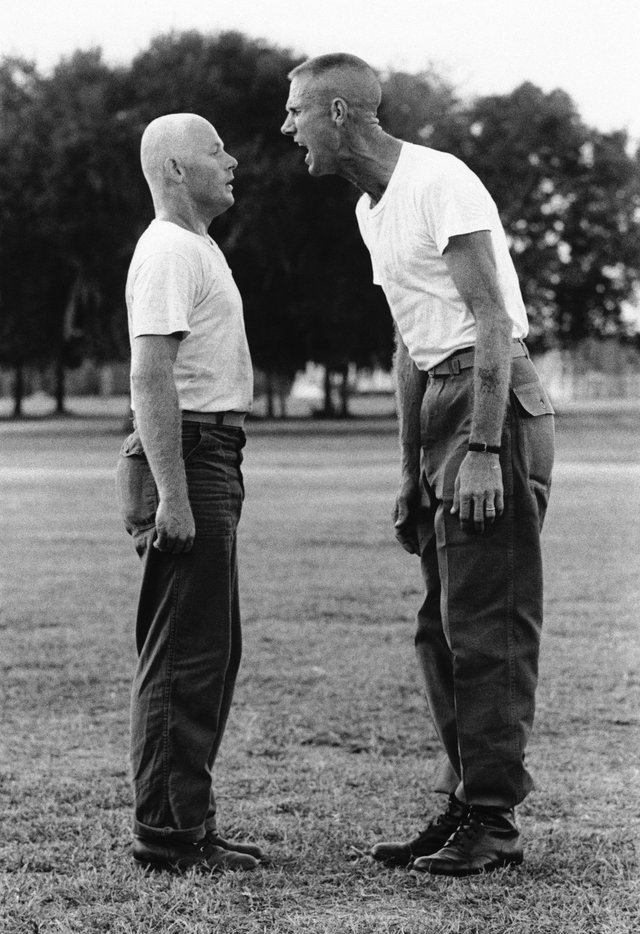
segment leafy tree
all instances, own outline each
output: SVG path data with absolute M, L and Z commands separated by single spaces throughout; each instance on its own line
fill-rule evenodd
M 625 303 L 633 294 L 640 277 L 640 166 L 627 154 L 628 140 L 624 132 L 604 134 L 591 129 L 582 150 L 582 171 L 573 192 L 567 198 L 567 208 L 561 220 L 564 225 L 559 231 L 568 248 L 562 257 L 564 270 L 560 272 L 555 292 L 558 314 L 558 332 L 562 344 L 570 345 L 587 336 L 605 337 L 613 335 L 624 335 L 624 325 L 621 313 Z
M 325 412 L 346 411 L 348 365 L 389 364 L 392 344 L 390 318 L 381 291 L 372 285 L 369 257 L 359 235 L 353 211 L 357 192 L 340 179 L 311 180 L 298 151 L 279 134 L 288 88 L 287 74 L 299 61 L 289 52 L 232 32 L 210 35 L 191 32 L 158 37 L 128 68 L 108 68 L 97 49 L 63 59 L 45 80 L 30 62 L 7 58 L 0 66 L 0 360 L 16 371 L 16 413 L 19 409 L 23 368 L 56 360 L 58 408 L 64 407 L 64 372 L 87 354 L 101 361 L 124 356 L 128 351 L 123 293 L 127 266 L 136 240 L 152 216 L 152 205 L 139 165 L 139 141 L 146 123 L 163 113 L 195 111 L 213 122 L 238 162 L 235 208 L 216 221 L 214 233 L 227 254 L 243 294 L 252 355 L 272 386 L 285 383 L 310 359 L 327 369 Z M 381 124 L 398 137 L 449 151 L 463 158 L 486 183 L 501 211 L 533 322 L 533 340 L 542 345 L 622 332 L 621 308 L 640 277 L 640 164 L 623 133 L 602 134 L 584 125 L 571 99 L 560 90 L 546 94 L 529 82 L 509 93 L 462 103 L 453 88 L 432 71 L 413 75 L 400 72 L 385 76 Z M 331 388 L 336 373 L 345 391 L 336 407 Z
M 41 363 L 47 356 L 46 301 L 43 275 L 48 266 L 45 240 L 41 227 L 41 216 L 45 193 L 40 168 L 46 158 L 46 144 L 40 131 L 39 121 L 42 81 L 34 65 L 21 59 L 7 58 L 0 63 L 0 360 L 14 369 L 14 416 L 22 414 L 25 366 Z
M 136 204 L 136 186 L 131 186 L 132 164 L 138 158 L 133 142 L 135 133 L 122 106 L 122 77 L 103 63 L 99 49 L 77 53 L 60 63 L 46 85 L 43 100 L 43 122 L 49 145 L 49 157 L 43 174 L 49 195 L 42 225 L 56 259 L 55 286 L 49 305 L 51 321 L 51 342 L 57 368 L 57 408 L 64 409 L 64 369 L 79 363 L 86 352 L 99 361 L 122 356 L 126 346 L 126 317 L 123 313 L 123 291 L 127 265 L 132 248 L 132 212 Z
M 447 147 L 462 158 L 483 179 L 496 201 L 504 223 L 532 321 L 532 344 L 546 347 L 555 342 L 572 343 L 583 336 L 620 332 L 620 310 L 640 272 L 640 180 L 637 166 L 626 152 L 627 140 L 623 133 L 603 134 L 584 125 L 570 97 L 559 89 L 548 94 L 527 82 L 509 94 L 479 98 L 451 125 Z
M 458 127 L 466 129 L 467 124 L 462 105 L 453 86 L 429 69 L 416 75 L 399 72 L 392 73 L 381 79 L 383 93 L 379 116 L 381 125 L 386 131 L 403 140 L 440 149 L 448 149 Z
M 390 364 L 393 338 L 390 315 L 381 290 L 373 284 L 369 254 L 360 237 L 354 212 L 357 193 L 347 182 L 335 177 L 316 180 L 304 180 L 309 187 L 305 205 L 306 221 L 301 227 L 297 272 L 300 289 L 300 310 L 304 318 L 304 331 L 307 342 L 307 358 L 324 366 L 326 374 L 325 382 L 324 415 L 348 415 L 348 372 L 350 362 L 364 368 L 376 363 L 386 366 Z M 334 373 L 339 375 L 342 386 L 338 409 L 333 399 L 332 377 Z

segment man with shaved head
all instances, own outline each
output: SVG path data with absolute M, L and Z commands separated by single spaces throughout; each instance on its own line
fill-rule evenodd
M 401 141 L 383 131 L 376 116 L 382 93 L 378 78 L 368 64 L 353 55 L 338 53 L 310 59 L 293 70 L 283 132 L 307 150 L 305 161 L 312 176 L 337 174 L 353 182 L 362 194 L 355 210 L 360 231 L 371 254 L 374 281 L 384 289 L 396 327 L 395 371 L 401 446 L 401 482 L 394 509 L 395 535 L 407 552 L 419 554 L 427 594 L 418 615 L 416 647 L 432 718 L 444 751 L 433 789 L 449 796 L 443 812 L 413 839 L 377 843 L 371 856 L 384 863 L 442 875 L 463 876 L 520 863 L 524 857 L 513 811 L 533 787 L 523 756 L 533 721 L 542 613 L 540 534 L 548 500 L 553 459 L 553 410 L 523 343 L 528 331 L 526 311 L 496 206 L 478 177 L 453 155 Z
M 228 716 L 241 654 L 236 535 L 244 492 L 241 469 L 245 417 L 252 407 L 253 375 L 245 333 L 241 299 L 224 256 L 207 231 L 213 219 L 234 205 L 233 180 L 237 162 L 227 151 L 211 123 L 195 114 L 170 114 L 154 120 L 142 134 L 141 163 L 153 199 L 155 218 L 138 241 L 125 286 L 131 347 L 131 388 L 134 428 L 122 447 L 117 476 L 118 495 L 125 524 L 144 563 L 136 629 L 138 664 L 132 689 L 131 748 L 135 804 L 133 858 L 142 867 L 180 871 L 195 867 L 206 870 L 256 868 L 262 855 L 256 845 L 225 840 L 218 834 L 212 771 Z

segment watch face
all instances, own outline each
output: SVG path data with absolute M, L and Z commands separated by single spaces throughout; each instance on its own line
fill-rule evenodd
M 469 442 L 468 447 L 469 450 L 475 452 L 483 452 L 494 453 L 499 454 L 501 450 L 501 446 L 495 446 L 489 445 L 485 442 Z

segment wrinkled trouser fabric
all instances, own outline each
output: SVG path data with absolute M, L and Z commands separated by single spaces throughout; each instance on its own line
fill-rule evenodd
M 183 450 L 190 502 L 197 530 L 192 551 L 179 555 L 164 554 L 153 547 L 157 491 L 136 430 L 125 440 L 119 461 L 117 480 L 118 496 L 126 526 L 144 563 L 137 616 L 136 637 L 138 662 L 131 693 L 131 757 L 134 792 L 134 832 L 146 838 L 183 843 L 197 840 L 216 825 L 212 772 L 229 713 L 241 655 L 241 631 L 238 592 L 236 534 L 244 493 L 240 466 L 245 438 L 243 430 L 200 423 L 183 423 Z
M 449 376 L 429 378 L 421 410 L 423 507 L 419 527 L 422 572 L 427 593 L 419 613 L 415 643 L 431 716 L 445 752 L 436 774 L 434 790 L 454 794 L 471 804 L 511 807 L 522 801 L 534 785 L 523 758 L 533 723 L 543 611 L 543 583 L 540 534 L 548 502 L 553 462 L 554 428 L 553 410 L 529 357 L 513 359 L 511 386 L 500 455 L 505 496 L 504 514 L 481 534 L 460 530 L 459 517 L 451 515 L 455 478 L 468 446 L 473 398 L 473 369 Z

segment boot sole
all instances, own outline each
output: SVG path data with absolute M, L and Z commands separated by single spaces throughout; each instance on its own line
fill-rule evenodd
M 409 852 L 405 856 L 395 855 L 391 855 L 387 857 L 380 855 L 376 855 L 372 852 L 369 853 L 370 857 L 375 861 L 384 865 L 388 868 L 410 868 L 413 863 L 416 859 L 432 856 L 443 847 L 449 837 L 447 837 L 433 843 L 433 848 L 427 851 Z
M 448 877 L 464 877 L 492 872 L 502 868 L 507 868 L 514 869 L 523 864 L 524 858 L 521 854 L 520 856 L 506 857 L 482 867 L 459 867 L 454 864 L 450 864 L 452 872 L 448 866 L 445 870 L 442 864 L 433 866 L 429 864 L 428 868 L 422 869 L 414 867 L 413 871 L 423 873 Z
M 209 874 L 220 871 L 220 867 L 210 866 L 204 861 L 194 861 L 184 865 L 176 864 L 164 861 L 144 860 L 133 856 L 133 862 L 137 869 L 147 873 L 156 873 L 165 872 L 178 875 L 183 874 L 192 869 Z

